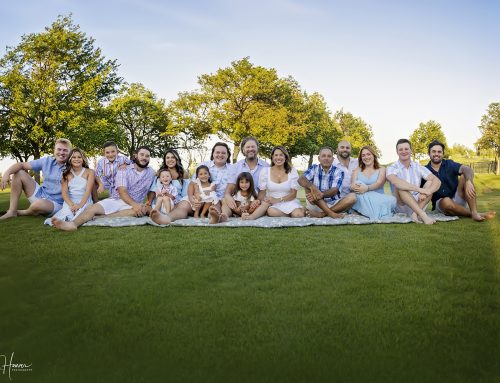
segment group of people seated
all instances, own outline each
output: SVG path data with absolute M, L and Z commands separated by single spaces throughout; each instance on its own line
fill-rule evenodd
M 479 213 L 477 209 L 476 193 L 473 181 L 474 174 L 471 168 L 444 158 L 444 145 L 436 140 L 428 145 L 430 161 L 425 167 L 413 160 L 410 140 L 400 139 L 395 146 L 399 159 L 386 168 L 380 165 L 375 151 L 369 145 L 362 148 L 357 159 L 351 157 L 351 144 L 344 140 L 339 142 L 336 153 L 329 146 L 319 149 L 318 163 L 311 166 L 300 177 L 285 147 L 277 146 L 272 149 L 270 165 L 259 157 L 259 141 L 253 137 L 246 137 L 240 144 L 244 159 L 230 165 L 231 151 L 225 142 L 217 142 L 212 148 L 210 160 L 199 165 L 191 178 L 183 166 L 178 151 L 169 148 L 165 153 L 160 169 L 156 173 L 150 166 L 150 149 L 140 146 L 131 160 L 121 154 L 113 141 L 103 144 L 104 157 L 99 160 L 95 171 L 90 169 L 88 159 L 83 151 L 73 147 L 68 139 L 57 139 L 53 154 L 33 161 L 13 164 L 3 175 L 0 186 L 2 190 L 11 182 L 10 207 L 0 220 L 23 215 L 49 215 L 45 223 L 61 230 L 72 231 L 98 216 L 116 217 L 123 216 L 149 216 L 156 224 L 166 224 L 192 216 L 199 218 L 207 217 L 210 224 L 225 222 L 232 216 L 246 220 L 255 220 L 265 215 L 273 217 L 286 217 L 341 218 L 348 213 L 360 214 L 374 221 L 390 217 L 396 213 L 408 214 L 415 223 L 432 224 L 436 222 L 426 213 L 427 204 L 432 203 L 432 209 L 447 215 L 470 217 L 477 222 L 495 217 L 495 211 Z M 31 204 L 28 209 L 18 211 L 18 202 L 23 191 Z M 42 171 L 44 180 L 41 186 L 28 174 L 29 170 Z M 297 192 L 302 186 L 305 190 L 306 207 L 297 198 Z M 392 195 L 383 193 L 386 180 L 390 183 Z M 109 197 L 99 201 L 99 194 L 109 191 Z

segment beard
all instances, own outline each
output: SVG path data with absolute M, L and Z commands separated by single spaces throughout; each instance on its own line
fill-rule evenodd
M 442 161 L 442 159 L 437 159 L 431 158 L 431 162 L 434 164 L 440 164 Z
M 141 168 L 143 168 L 143 169 L 148 167 L 149 163 L 149 161 L 144 164 L 144 165 L 140 163 L 140 161 L 136 158 L 134 158 L 134 163 Z
M 350 153 L 346 152 L 342 152 L 340 153 L 340 157 L 341 157 L 345 159 L 349 158 L 350 157 Z

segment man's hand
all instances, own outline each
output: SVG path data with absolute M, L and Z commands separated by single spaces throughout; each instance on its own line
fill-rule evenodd
M 5 174 L 2 178 L 0 184 L 1 190 L 3 190 L 8 186 L 10 179 L 10 175 Z
M 324 195 L 315 185 L 312 185 L 310 189 L 310 194 L 312 195 L 313 201 L 317 201 L 323 199 Z
M 468 199 L 474 199 L 476 196 L 475 188 L 471 180 L 467 180 L 465 183 L 465 194 Z
M 102 194 L 103 193 L 105 189 L 104 190 L 104 185 L 102 184 L 101 186 L 100 184 L 97 190 L 97 193 L 100 194 Z
M 144 216 L 143 206 L 140 204 L 134 203 L 134 205 L 132 205 L 132 207 L 134 211 L 136 217 L 140 217 Z

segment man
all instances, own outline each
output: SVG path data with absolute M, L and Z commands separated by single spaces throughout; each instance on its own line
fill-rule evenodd
M 433 193 L 437 191 L 441 184 L 440 180 L 427 169 L 415 161 L 411 160 L 412 151 L 410 141 L 406 139 L 401 139 L 397 141 L 396 148 L 399 160 L 391 165 L 387 169 L 387 178 L 390 182 L 393 193 L 397 200 L 397 211 L 411 216 L 412 220 L 417 223 L 420 223 L 419 217 L 425 224 L 432 224 L 436 222 L 426 214 L 425 208 L 431 200 Z M 422 178 L 426 181 L 423 187 L 420 187 Z
M 340 190 L 340 198 L 341 200 L 335 210 L 337 212 L 346 211 L 354 205 L 356 201 L 356 194 L 351 192 L 351 179 L 353 170 L 358 169 L 358 160 L 355 158 L 351 158 L 352 148 L 350 143 L 346 140 L 342 140 L 338 143 L 337 150 L 337 154 L 333 161 L 333 165 L 339 168 L 344 172 L 344 176 Z
M 115 187 L 111 192 L 111 196 L 90 206 L 82 213 L 72 221 L 67 222 L 54 218 L 52 220 L 54 227 L 66 231 L 73 231 L 83 224 L 93 219 L 96 215 L 131 216 L 141 217 L 149 213 L 150 207 L 142 203 L 146 196 L 155 177 L 155 172 L 149 167 L 150 155 L 150 149 L 144 146 L 137 149 L 133 162 L 124 169 L 118 169 L 115 181 Z
M 259 149 L 259 143 L 257 139 L 253 137 L 247 137 L 242 140 L 240 147 L 241 152 L 245 158 L 233 165 L 232 173 L 226 188 L 222 205 L 222 212 L 225 216 L 230 217 L 233 209 L 236 209 L 236 202 L 233 197 L 236 190 L 236 181 L 239 174 L 243 172 L 249 172 L 252 176 L 256 192 L 259 193 L 259 177 L 262 170 L 270 165 L 258 157 Z M 265 214 L 269 205 L 259 200 L 255 200 L 251 204 L 249 209 L 253 211 L 252 216 L 253 219 L 259 218 Z
M 444 144 L 434 139 L 428 146 L 428 152 L 430 160 L 426 166 L 441 182 L 441 186 L 432 197 L 432 209 L 447 215 L 452 215 L 470 217 L 474 220 L 479 222 L 493 218 L 496 214 L 495 210 L 484 213 L 478 213 L 477 208 L 475 188 L 473 182 L 474 174 L 473 170 L 469 167 L 453 161 L 444 159 Z
M 66 161 L 72 148 L 71 142 L 67 139 L 61 138 L 56 141 L 53 155 L 30 161 L 17 163 L 8 168 L 1 180 L 1 189 L 4 190 L 8 183 L 12 174 L 10 201 L 10 205 L 8 210 L 0 219 L 5 219 L 18 216 L 35 215 L 53 215 L 62 208 L 63 202 L 61 187 L 61 180 Z M 23 190 L 30 203 L 29 209 L 24 210 L 18 210 L 18 203 Z M 42 172 L 44 181 L 41 186 L 26 172 L 29 170 L 38 171 Z
M 320 218 L 327 216 L 334 218 L 342 218 L 343 215 L 337 213 L 346 210 L 342 204 L 339 191 L 342 185 L 344 177 L 344 171 L 333 165 L 333 150 L 329 147 L 324 147 L 320 149 L 318 159 L 320 164 L 314 164 L 299 178 L 298 183 L 306 190 L 306 207 L 310 216 Z

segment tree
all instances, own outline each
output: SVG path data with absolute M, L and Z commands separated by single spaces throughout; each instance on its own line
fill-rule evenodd
M 494 149 L 497 165 L 496 175 L 500 175 L 500 103 L 491 103 L 488 107 L 487 113 L 482 116 L 481 122 L 479 129 L 482 135 L 476 144 L 479 149 Z
M 352 149 L 352 156 L 354 157 L 358 156 L 359 152 L 363 146 L 370 145 L 380 156 L 380 152 L 374 141 L 372 127 L 359 117 L 355 117 L 351 113 L 345 112 L 341 109 L 335 113 L 334 120 L 338 126 L 342 134 L 342 139 L 349 141 Z
M 409 139 L 412 144 L 412 151 L 414 159 L 420 159 L 428 155 L 428 146 L 432 141 L 437 140 L 447 146 L 446 139 L 440 124 L 432 120 L 431 120 L 426 123 L 420 123 L 418 128 L 412 133 Z
M 62 137 L 67 137 L 76 145 L 88 150 L 94 150 L 103 143 L 94 140 L 103 133 L 107 135 L 112 134 L 112 127 L 106 123 L 103 111 L 103 103 L 109 101 L 121 81 L 116 72 L 118 66 L 115 61 L 105 60 L 100 49 L 94 47 L 94 39 L 87 37 L 80 29 L 78 25 L 74 25 L 71 16 L 64 17 L 60 16 L 50 27 L 46 27 L 44 32 L 22 36 L 21 43 L 14 48 L 8 47 L 5 55 L 0 61 L 0 137 L 3 141 L 0 145 L 0 156 L 11 155 L 19 161 L 26 161 L 31 157 L 38 158 L 47 153 L 51 153 L 56 139 Z
M 470 158 L 474 156 L 476 152 L 472 149 L 471 149 L 464 145 L 456 143 L 446 151 L 449 155 L 449 156 L 454 157 L 461 157 Z
M 186 94 L 181 94 L 180 98 L 188 98 L 191 103 L 191 107 L 198 105 L 199 110 L 192 109 L 189 114 L 191 127 L 209 127 L 211 133 L 223 135 L 234 142 L 233 163 L 238 156 L 240 143 L 243 138 L 250 135 L 259 139 L 263 145 L 262 148 L 265 152 L 269 146 L 280 144 L 293 144 L 299 135 L 304 134 L 305 127 L 302 123 L 304 116 L 296 106 L 301 104 L 302 93 L 296 82 L 291 78 L 279 78 L 275 70 L 253 65 L 248 57 L 238 61 L 231 62 L 231 67 L 220 69 L 214 74 L 205 74 L 198 78 L 200 90 Z M 179 99 L 181 105 L 183 101 Z
M 126 137 L 126 149 L 131 157 L 138 147 L 145 145 L 151 149 L 151 155 L 159 157 L 163 154 L 165 148 L 175 146 L 175 138 L 165 133 L 169 123 L 169 120 L 165 104 L 163 99 L 158 100 L 154 93 L 138 83 L 123 85 L 117 97 L 113 99 L 108 108 L 113 123 Z
M 317 93 L 310 95 L 305 94 L 305 111 L 306 115 L 305 124 L 305 134 L 298 138 L 294 145 L 289 147 L 289 151 L 292 156 L 301 155 L 306 155 L 308 158 L 308 166 L 312 165 L 315 155 L 319 154 L 319 149 L 324 146 L 328 146 L 335 149 L 340 139 L 342 134 L 338 126 L 332 118 L 324 100 L 323 96 Z

